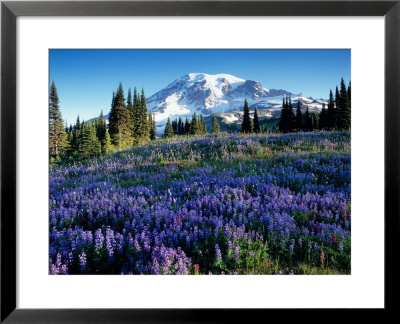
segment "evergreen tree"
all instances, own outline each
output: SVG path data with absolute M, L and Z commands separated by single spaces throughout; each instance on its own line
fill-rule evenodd
M 338 110 L 337 123 L 336 125 L 337 129 L 342 130 L 346 130 L 350 129 L 351 123 L 351 116 L 350 105 L 349 105 L 347 89 L 345 84 L 343 78 L 341 79 L 340 92 L 339 108 Z
M 64 154 L 64 149 L 67 143 L 66 142 L 67 139 L 63 121 L 59 105 L 59 100 L 56 86 L 54 80 L 51 86 L 49 98 L 49 157 L 55 159 L 61 159 L 60 155 Z
M 279 126 L 279 130 L 282 132 L 288 132 L 292 131 L 295 127 L 295 118 L 292 105 L 291 98 L 285 97 L 287 98 L 283 98 L 282 106 L 281 115 Z
M 349 107 L 351 108 L 351 80 L 349 83 L 347 92 L 348 98 Z
M 296 119 L 295 128 L 298 132 L 299 131 L 303 129 L 302 120 L 302 115 L 301 110 L 300 99 L 298 99 L 296 113 Z
M 69 128 L 67 133 L 66 134 L 66 139 L 64 147 L 64 150 L 65 158 L 69 159 L 73 157 L 74 152 L 73 133 L 72 127 L 70 124 L 70 128 Z
M 184 131 L 184 125 L 180 116 L 179 115 L 177 126 L 177 131 L 178 135 L 183 135 Z
M 172 137 L 174 136 L 174 132 L 169 116 L 167 122 L 164 133 L 164 137 L 169 138 L 167 137 Z
M 132 94 L 131 88 L 129 88 L 128 93 L 126 107 L 129 113 L 130 117 L 130 123 L 131 121 L 130 128 L 132 138 L 135 138 L 135 115 L 133 103 Z
M 101 144 L 96 135 L 96 128 L 95 123 L 89 123 L 87 124 L 83 124 L 81 129 L 80 144 L 78 155 L 80 159 L 84 159 L 92 157 L 96 157 L 100 156 L 101 152 Z
M 143 87 L 142 89 L 140 99 L 140 108 L 139 112 L 140 116 L 139 135 L 139 142 L 141 143 L 145 142 L 149 140 L 149 128 L 150 130 L 149 124 L 147 118 L 148 117 L 147 112 L 147 103 Z
M 133 140 L 132 135 L 132 122 L 130 114 L 126 107 L 126 103 L 123 90 L 122 83 L 120 83 L 118 90 L 113 101 L 113 105 L 110 112 L 109 123 L 109 131 L 111 138 L 112 144 L 119 149 L 132 145 Z
M 258 115 L 257 108 L 255 108 L 253 123 L 254 127 L 254 132 L 256 133 L 260 133 L 260 128 Z
M 130 87 L 128 91 L 127 102 L 127 107 L 130 112 L 133 112 L 133 108 L 132 93 L 131 89 Z
M 80 123 L 79 116 L 78 116 L 74 127 L 73 128 L 71 144 L 73 151 L 76 152 L 79 150 L 79 143 L 78 139 L 80 130 Z
M 220 133 L 220 126 L 215 116 L 213 116 L 212 123 L 212 129 L 211 133 L 214 134 Z
M 285 97 L 283 97 L 282 104 L 281 114 L 280 119 L 279 128 L 280 132 L 287 132 L 287 109 L 286 104 Z
M 291 97 L 289 97 L 289 100 L 287 105 L 288 113 L 287 112 L 288 118 L 287 122 L 288 126 L 288 131 L 291 132 L 295 127 L 295 116 L 293 111 L 292 100 L 291 102 Z
M 96 127 L 96 135 L 101 143 L 104 138 L 106 130 L 106 124 L 104 120 L 103 112 L 101 109 L 101 112 L 95 123 Z
M 79 130 L 80 128 L 80 122 L 79 115 L 78 115 L 75 127 L 76 130 Z
M 156 138 L 157 131 L 156 122 L 156 120 L 154 114 L 152 118 L 153 120 L 153 127 L 151 129 L 150 139 L 153 140 L 157 139 Z
M 141 112 L 140 103 L 140 99 L 138 95 L 136 87 L 134 88 L 133 103 L 132 114 L 133 134 L 133 138 L 136 144 L 137 143 L 139 142 L 140 134 L 140 110 Z
M 186 116 L 185 125 L 185 134 L 187 135 L 191 133 L 191 124 Z
M 329 130 L 333 129 L 335 125 L 336 114 L 335 103 L 335 99 L 334 101 L 332 90 L 330 90 L 329 96 L 328 107 L 326 113 L 326 117 L 325 128 Z
M 198 123 L 196 113 L 194 112 L 192 116 L 191 125 L 191 129 L 190 133 L 193 135 L 198 134 Z
M 149 113 L 149 117 L 150 117 L 149 119 L 151 123 L 150 136 L 150 140 L 155 140 L 156 138 L 156 129 L 155 116 L 154 118 L 153 114 Z
M 201 113 L 199 120 L 199 134 L 207 134 L 207 130 L 204 118 L 202 114 Z
M 110 135 L 107 128 L 105 130 L 105 134 L 102 141 L 101 142 L 101 153 L 105 155 L 110 153 L 111 151 L 112 153 L 112 147 Z
M 171 124 L 172 124 L 172 127 L 174 131 L 174 134 L 177 135 L 178 133 L 178 124 L 177 120 L 173 120 Z
M 319 116 L 319 129 L 326 129 L 327 127 L 327 112 L 325 108 L 325 104 L 323 103 L 322 105 L 322 109 Z
M 312 118 L 310 115 L 308 107 L 307 108 L 305 114 L 304 126 L 304 130 L 307 131 L 312 131 L 313 127 Z
M 319 128 L 319 120 L 318 115 L 314 113 L 313 115 L 312 113 L 312 130 L 318 130 Z
M 252 127 L 249 110 L 247 99 L 245 99 L 243 112 L 243 116 L 242 129 L 241 128 L 242 133 L 251 133 L 252 129 Z
M 339 109 L 340 103 L 339 104 L 340 100 L 340 95 L 339 91 L 338 86 L 336 86 L 335 95 L 335 108 L 338 109 Z

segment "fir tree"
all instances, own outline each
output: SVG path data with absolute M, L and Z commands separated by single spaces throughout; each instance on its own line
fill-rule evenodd
M 295 120 L 291 98 L 285 97 L 287 98 L 283 98 L 281 114 L 279 128 L 281 132 L 289 132 L 293 130 L 295 126 Z
M 319 129 L 326 129 L 327 127 L 327 111 L 325 107 L 325 105 L 323 102 L 321 111 L 319 115 Z
M 192 116 L 191 125 L 191 127 L 190 134 L 194 135 L 198 134 L 198 123 L 195 111 Z
M 310 115 L 308 107 L 307 108 L 305 114 L 304 126 L 304 130 L 307 131 L 312 131 L 313 127 L 312 118 Z
M 185 134 L 188 135 L 191 133 L 191 124 L 186 116 L 185 125 Z
M 326 113 L 326 117 L 325 128 L 329 130 L 333 129 L 335 125 L 336 114 L 335 103 L 335 99 L 334 101 L 332 90 L 330 90 L 329 96 L 328 107 Z
M 136 87 L 134 88 L 133 103 L 132 114 L 133 134 L 133 138 L 136 144 L 137 143 L 139 142 L 140 134 L 140 110 L 141 112 L 140 104 L 140 99 L 138 95 Z
M 152 140 L 153 140 L 152 136 L 153 128 L 153 116 L 151 112 L 149 112 L 148 115 L 149 131 L 149 139 Z
M 60 159 L 60 154 L 62 155 L 64 153 L 63 151 L 66 145 L 66 133 L 64 129 L 63 121 L 59 105 L 59 100 L 56 86 L 54 80 L 51 86 L 49 98 L 49 154 L 50 158 L 56 159 Z
M 260 128 L 258 115 L 257 108 L 255 108 L 253 123 L 254 127 L 254 132 L 256 133 L 260 133 Z
M 351 123 L 351 116 L 350 105 L 349 105 L 347 89 L 344 82 L 343 77 L 341 80 L 340 90 L 339 105 L 337 120 L 336 125 L 337 129 L 342 130 L 346 130 L 350 129 Z
M 287 109 L 286 104 L 285 97 L 283 97 L 282 104 L 281 114 L 280 118 L 279 127 L 280 132 L 287 132 Z
M 139 142 L 141 143 L 145 142 L 149 140 L 149 128 L 150 130 L 149 124 L 147 118 L 148 117 L 147 112 L 147 103 L 143 87 L 142 89 L 140 99 L 140 113 L 139 138 Z
M 199 120 L 199 134 L 203 134 L 201 135 L 207 134 L 207 130 L 204 118 L 202 114 L 201 113 Z
M 174 131 L 174 134 L 177 135 L 178 133 L 178 124 L 177 120 L 173 120 L 171 124 L 172 124 L 172 127 Z
M 243 113 L 243 118 L 242 127 L 241 129 L 242 133 L 251 133 L 252 129 L 252 127 L 249 110 L 247 99 L 245 99 Z
M 79 130 L 80 128 L 80 120 L 79 115 L 78 115 L 75 127 L 76 130 Z
M 132 122 L 130 114 L 126 107 L 126 103 L 123 90 L 122 83 L 120 83 L 118 90 L 113 101 L 113 105 L 110 112 L 109 123 L 109 131 L 113 145 L 119 149 L 132 145 Z
M 135 124 L 134 125 L 135 118 L 135 114 L 133 104 L 132 93 L 131 88 L 129 88 L 128 93 L 126 107 L 129 113 L 130 117 L 130 123 L 131 121 L 130 128 L 132 138 L 134 138 Z
M 107 128 L 105 130 L 105 134 L 102 141 L 101 142 L 101 153 L 105 155 L 110 153 L 111 151 L 112 153 L 112 147 L 110 135 Z
M 106 124 L 104 120 L 103 112 L 101 109 L 101 112 L 95 123 L 96 127 L 96 135 L 98 138 L 101 143 L 105 135 L 106 129 Z
M 87 124 L 83 124 L 81 129 L 80 144 L 78 155 L 80 159 L 86 159 L 92 157 L 96 157 L 100 156 L 101 152 L 101 145 L 96 135 L 96 127 L 94 123 L 89 123 Z
M 74 152 L 77 152 L 79 149 L 79 141 L 78 141 L 80 129 L 80 122 L 79 117 L 78 115 L 74 128 L 73 127 L 72 139 L 71 144 Z
M 312 130 L 318 130 L 319 128 L 319 119 L 318 115 L 314 113 L 313 115 L 312 113 Z
M 288 109 L 287 116 L 288 116 L 287 123 L 287 128 L 289 132 L 293 131 L 293 130 L 295 127 L 295 116 L 293 111 L 292 100 L 291 102 L 291 97 L 289 97 L 289 100 L 287 104 L 287 111 Z
M 180 116 L 179 115 L 177 126 L 177 131 L 178 135 L 183 135 L 184 131 L 184 125 Z
M 155 140 L 156 138 L 156 129 L 155 116 L 154 118 L 153 114 L 149 113 L 149 117 L 150 117 L 149 119 L 151 122 L 150 136 L 150 140 Z
M 174 136 L 174 132 L 169 116 L 167 122 L 164 133 L 164 137 L 169 138 L 167 137 L 172 137 Z
M 349 83 L 347 92 L 348 98 L 349 107 L 351 108 L 351 80 Z
M 339 91 L 338 86 L 336 86 L 335 95 L 335 106 L 338 110 L 339 109 L 340 103 L 339 104 L 340 100 L 340 95 Z
M 300 99 L 298 99 L 296 113 L 296 120 L 295 127 L 297 131 L 301 131 L 303 127 L 302 122 L 302 115 L 301 110 Z
M 212 129 L 211 133 L 215 134 L 220 133 L 220 126 L 215 116 L 213 116 L 212 123 Z

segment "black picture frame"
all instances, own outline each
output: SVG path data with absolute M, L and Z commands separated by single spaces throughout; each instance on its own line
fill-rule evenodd
M 399 280 L 396 265 L 400 227 L 399 157 L 400 153 L 399 129 L 400 123 L 400 0 L 362 1 L 352 0 L 346 1 L 322 0 L 306 1 L 284 1 L 262 0 L 260 1 L 87 1 L 1 1 L 1 8 L 1 226 L 1 296 L 1 314 L 0 321 L 6 323 L 128 323 L 157 322 L 169 323 L 222 322 L 236 322 L 244 315 L 251 322 L 277 312 L 279 310 L 262 309 L 212 309 L 203 310 L 187 309 L 23 309 L 16 308 L 17 295 L 16 290 L 16 190 L 16 142 L 16 39 L 17 35 L 16 20 L 18 16 L 385 16 L 385 179 L 385 309 L 372 312 L 363 312 L 371 319 L 385 320 L 381 316 L 387 316 L 391 310 L 395 312 L 398 302 L 396 297 Z M 297 316 L 304 314 L 304 310 L 293 310 Z M 318 314 L 313 314 L 313 320 L 318 320 Z M 324 316 L 321 320 L 326 320 L 330 316 Z

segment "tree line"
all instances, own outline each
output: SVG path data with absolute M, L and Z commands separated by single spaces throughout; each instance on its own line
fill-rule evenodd
M 49 100 L 49 154 L 50 162 L 55 162 L 70 161 L 84 159 L 91 157 L 98 157 L 133 145 L 137 145 L 156 138 L 156 128 L 154 116 L 148 112 L 144 90 L 139 94 L 135 87 L 133 95 L 130 88 L 125 99 L 122 83 L 120 83 L 117 91 L 113 93 L 110 113 L 109 118 L 109 125 L 107 126 L 102 111 L 97 119 L 91 122 L 80 121 L 78 116 L 75 124 L 70 126 L 64 125 L 59 104 L 59 99 L 55 82 L 53 81 L 50 89 Z
M 178 120 L 170 121 L 170 118 L 168 118 L 165 128 L 164 133 L 164 137 L 172 137 L 176 135 L 198 135 L 207 134 L 207 130 L 205 122 L 202 114 L 197 118 L 195 112 L 192 116 L 191 121 L 186 117 L 185 123 L 179 116 Z M 244 106 L 243 117 L 243 121 L 241 127 L 241 133 L 260 133 L 260 128 L 258 114 L 256 107 L 255 110 L 253 119 L 251 119 L 247 99 L 245 99 Z M 211 133 L 216 134 L 221 132 L 220 126 L 217 119 L 213 114 L 212 119 Z
M 335 98 L 333 95 L 332 90 L 330 90 L 327 109 L 323 103 L 321 113 L 310 113 L 308 107 L 303 115 L 300 108 L 301 108 L 300 100 L 298 99 L 296 113 L 294 113 L 290 96 L 283 98 L 280 122 L 279 127 L 280 132 L 312 131 L 315 130 L 349 130 L 351 126 L 351 81 L 347 87 L 342 77 L 340 85 L 340 91 L 337 85 L 336 87 Z
M 206 125 L 204 118 L 202 114 L 198 117 L 197 117 L 195 112 L 194 112 L 190 121 L 187 116 L 185 122 L 180 118 L 176 119 L 171 122 L 170 118 L 168 117 L 164 132 L 164 138 L 172 137 L 178 135 L 203 135 L 208 133 Z M 220 132 L 220 126 L 215 116 L 213 116 L 211 133 L 215 134 Z

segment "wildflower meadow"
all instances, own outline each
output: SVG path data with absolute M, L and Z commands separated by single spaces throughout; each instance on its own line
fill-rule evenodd
M 350 135 L 348 131 L 245 135 L 223 133 L 216 135 L 165 138 L 149 142 L 107 156 L 67 165 L 55 165 L 50 168 L 49 259 L 49 274 L 189 274 L 198 275 L 221 274 L 231 275 L 260 274 L 350 274 L 351 265 Z

